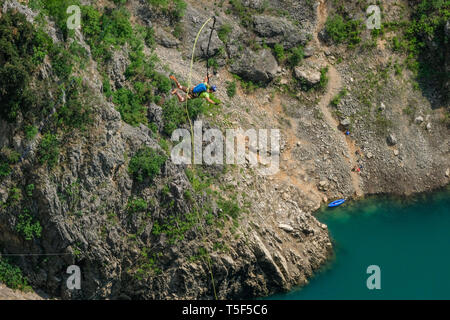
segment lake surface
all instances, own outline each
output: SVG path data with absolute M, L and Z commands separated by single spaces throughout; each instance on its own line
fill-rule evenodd
M 450 188 L 430 195 L 422 195 L 404 200 L 377 197 L 346 204 L 334 209 L 325 208 L 317 214 L 317 218 L 328 225 L 334 244 L 336 256 L 303 288 L 294 290 L 288 293 L 271 296 L 267 299 L 450 299 Z M 371 275 L 366 272 L 369 265 L 376 265 L 380 267 L 381 290 L 368 290 L 366 282 Z

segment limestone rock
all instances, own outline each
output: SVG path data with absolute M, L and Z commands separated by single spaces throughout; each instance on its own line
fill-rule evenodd
M 386 140 L 388 144 L 388 145 L 393 146 L 397 144 L 397 140 L 394 134 L 393 135 L 392 133 L 388 135 Z
M 307 66 L 296 66 L 294 70 L 294 76 L 299 80 L 304 81 L 307 85 L 312 86 L 313 86 L 319 83 L 321 75 L 320 71 L 314 68 Z
M 257 52 L 252 51 L 249 49 L 245 49 L 245 53 L 241 57 L 241 58 L 234 62 L 231 67 L 231 71 L 242 77 L 244 79 L 248 81 L 252 81 L 256 83 L 261 83 L 266 84 L 273 80 L 277 72 L 278 68 L 278 64 L 275 58 L 272 54 L 270 50 L 266 49 L 261 50 Z

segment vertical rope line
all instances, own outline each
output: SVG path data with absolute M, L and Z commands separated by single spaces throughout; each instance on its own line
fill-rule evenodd
M 213 18 L 214 19 L 210 34 L 208 43 L 207 48 L 207 57 L 206 61 L 207 71 L 207 78 L 209 82 L 209 50 L 212 37 L 213 32 L 215 27 L 216 19 L 215 15 Z
M 193 47 L 192 52 L 190 64 L 190 68 L 188 76 L 188 92 L 186 98 L 185 108 L 187 117 L 189 122 L 191 133 L 191 154 L 193 174 L 194 178 L 196 176 L 195 171 L 195 157 L 194 132 L 192 123 L 191 119 L 189 115 L 188 104 L 188 99 L 189 93 L 191 86 L 191 79 L 194 60 L 195 51 L 198 40 L 201 33 L 204 28 L 213 18 L 207 19 L 201 27 L 196 36 Z M 212 270 L 211 261 L 208 253 L 206 260 L 211 278 L 211 279 L 215 300 L 219 300 L 218 299 L 215 286 L 215 282 Z M 197 219 L 200 231 L 202 234 L 202 240 L 204 244 L 206 243 L 205 239 L 205 235 L 200 225 L 201 220 L 200 217 L 200 211 L 197 207 Z M 208 47 L 209 49 L 209 42 Z M 205 249 L 206 251 L 206 244 Z M 215 22 L 215 16 L 214 19 Z

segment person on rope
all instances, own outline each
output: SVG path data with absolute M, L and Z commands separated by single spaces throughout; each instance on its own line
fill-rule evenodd
M 209 76 L 206 76 L 203 82 L 199 84 L 194 87 L 188 88 L 181 85 L 175 77 L 172 74 L 169 78 L 175 82 L 176 87 L 171 93 L 177 96 L 180 102 L 185 102 L 186 100 L 198 98 L 202 98 L 212 104 L 217 104 L 211 99 L 210 94 L 217 91 L 217 86 L 211 86 L 209 83 Z M 178 89 L 186 93 L 186 95 L 184 98 L 178 91 Z

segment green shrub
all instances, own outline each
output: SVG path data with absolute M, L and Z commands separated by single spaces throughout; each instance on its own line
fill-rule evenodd
M 16 231 L 18 232 L 25 237 L 25 239 L 29 241 L 34 239 L 35 238 L 40 238 L 41 236 L 42 228 L 39 222 L 40 221 L 33 221 L 33 220 L 32 216 L 28 213 L 24 213 L 24 214 L 19 215 L 18 220 L 16 224 Z
M 127 208 L 128 213 L 133 214 L 133 213 L 144 212 L 148 209 L 148 204 L 144 199 L 140 198 L 134 198 L 128 201 Z
M 38 158 L 41 164 L 47 163 L 48 167 L 52 168 L 58 163 L 59 159 L 59 151 L 60 153 L 59 145 L 59 141 L 56 135 L 50 133 L 46 133 L 42 138 L 38 148 Z
M 161 168 L 166 161 L 167 160 L 166 156 L 160 154 L 156 151 L 147 147 L 139 150 L 131 159 L 129 165 L 129 171 L 138 182 L 143 182 L 145 178 L 149 178 L 151 182 L 160 172 Z
M 233 98 L 235 96 L 236 92 L 236 81 L 227 81 L 226 91 L 228 96 L 228 97 Z
M 101 14 L 94 8 L 90 6 L 82 6 L 82 12 L 83 26 L 82 31 L 87 41 L 91 48 L 92 53 L 95 59 L 102 61 L 108 61 L 112 56 L 109 46 L 115 46 L 115 47 L 123 45 L 129 40 L 134 38 L 134 34 L 132 26 L 129 20 L 130 15 L 128 11 L 123 7 L 113 10 L 106 10 L 105 13 Z
M 217 60 L 213 57 L 210 57 L 212 58 L 209 58 L 207 62 L 208 66 L 208 67 L 212 68 L 214 72 L 218 72 L 216 71 L 220 68 L 219 67 Z
M 285 58 L 285 53 L 283 45 L 279 44 L 275 44 L 274 47 L 274 52 L 276 57 L 279 62 L 283 62 Z
M 30 184 L 26 186 L 26 190 L 27 196 L 32 197 L 33 195 L 33 191 L 34 193 L 35 188 L 34 184 Z
M 0 177 L 4 177 L 8 176 L 11 172 L 11 168 L 9 164 L 6 162 L 1 161 L 0 164 Z
M 146 113 L 146 109 L 141 103 L 140 98 L 136 95 L 130 90 L 125 88 L 121 88 L 113 93 L 113 102 L 116 104 L 117 108 L 121 115 L 123 121 L 133 126 L 137 126 L 142 123 L 147 124 L 148 122 Z
M 230 0 L 231 10 L 231 11 L 239 17 L 241 21 L 241 24 L 245 27 L 250 27 L 252 23 L 252 14 L 250 9 L 243 5 L 241 0 Z
M 22 197 L 22 193 L 20 189 L 16 187 L 14 187 L 10 189 L 8 195 L 8 202 L 12 203 L 16 203 L 20 201 Z
M 148 3 L 156 10 L 160 13 L 169 17 L 173 21 L 177 22 L 184 16 L 187 5 L 183 0 L 147 0 Z
M 304 57 L 304 53 L 302 45 L 291 49 L 288 55 L 287 61 L 288 59 L 288 64 L 293 68 L 297 66 L 302 61 Z
M 217 33 L 219 38 L 222 42 L 227 43 L 228 41 L 229 36 L 232 31 L 232 26 L 228 24 L 223 24 L 219 29 Z
M 325 88 L 327 85 L 329 80 L 327 75 L 328 71 L 328 67 L 323 67 L 322 69 L 321 67 L 320 74 L 321 72 L 320 81 L 318 87 L 321 88 Z
M 69 6 L 74 5 L 80 5 L 80 2 L 76 0 L 42 0 L 41 3 L 43 5 L 45 13 L 46 13 L 54 19 L 56 24 L 63 34 L 65 38 L 66 38 L 74 32 L 67 28 L 67 20 L 69 16 L 66 11 Z
M 19 267 L 13 265 L 7 260 L 3 258 L 0 258 L 0 283 L 4 283 L 8 288 L 15 289 L 27 291 L 32 288 L 28 285 L 28 279 L 23 276 L 22 272 Z
M 219 200 L 217 204 L 218 204 L 218 207 L 222 210 L 222 214 L 224 214 L 234 219 L 237 219 L 240 213 L 240 208 L 238 204 L 234 201 L 228 200 Z
M 164 128 L 163 130 L 169 137 L 175 129 L 179 128 L 188 121 L 187 118 L 184 104 L 180 104 L 177 99 L 173 98 L 164 102 L 163 108 Z M 188 110 L 191 120 L 195 120 L 199 115 L 205 113 L 207 106 L 206 102 L 202 99 L 193 99 L 188 101 Z
M 335 107 L 337 107 L 339 104 L 342 98 L 347 94 L 347 90 L 346 89 L 342 89 L 331 101 L 330 104 Z
M 89 103 L 82 101 L 82 94 L 89 92 L 87 87 L 83 86 L 80 78 L 74 78 L 70 85 L 66 91 L 66 103 L 59 108 L 57 113 L 55 116 L 57 123 L 61 126 L 65 126 L 66 129 L 75 128 L 85 129 L 87 125 L 92 124 L 92 109 Z
M 360 35 L 362 29 L 361 25 L 361 21 L 357 20 L 348 20 L 344 19 L 341 15 L 337 14 L 336 15 L 328 17 L 326 22 L 325 27 L 327 33 L 332 39 L 336 43 L 346 43 L 350 46 L 354 46 L 361 41 Z
M 68 80 L 72 72 L 73 66 L 72 60 L 72 56 L 63 46 L 59 45 L 60 46 L 54 46 L 51 53 L 52 55 L 52 67 L 56 74 L 60 79 L 65 81 Z
M 20 111 L 25 112 L 32 106 L 35 98 L 29 87 L 32 75 L 47 53 L 51 44 L 50 38 L 41 31 L 36 31 L 33 26 L 26 19 L 24 15 L 11 10 L 0 17 L 0 117 L 10 121 L 14 121 Z M 10 31 L 15 29 L 15 33 Z
M 25 135 L 27 140 L 31 140 L 36 136 L 38 132 L 38 128 L 32 125 L 27 125 L 25 128 Z

